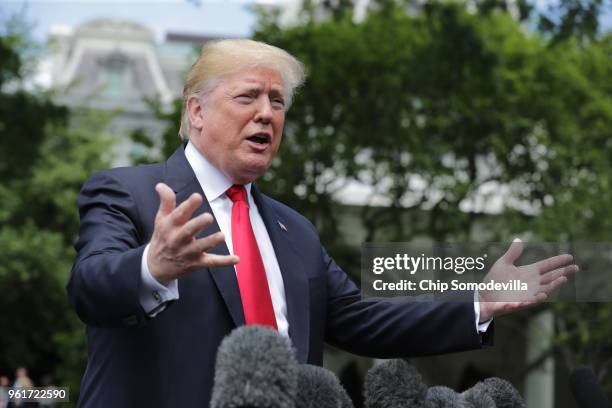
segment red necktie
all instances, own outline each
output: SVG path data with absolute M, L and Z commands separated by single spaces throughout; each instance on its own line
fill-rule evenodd
M 240 262 L 236 265 L 238 283 L 241 296 L 246 324 L 251 325 L 255 324 L 271 326 L 277 329 L 276 321 L 266 275 L 262 260 L 249 217 L 249 209 L 245 187 L 240 185 L 235 185 L 227 190 L 226 194 L 233 201 L 232 214 L 232 237 L 234 253 L 240 258 Z

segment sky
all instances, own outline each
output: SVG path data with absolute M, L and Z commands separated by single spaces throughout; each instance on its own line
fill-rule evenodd
M 34 23 L 33 37 L 43 42 L 52 29 L 64 29 L 78 25 L 94 18 L 109 17 L 122 18 L 143 24 L 154 31 L 157 40 L 162 41 L 167 31 L 204 35 L 225 36 L 249 36 L 256 22 L 252 7 L 254 3 L 291 3 L 297 0 L 127 0 L 2 0 L 0 6 L 0 20 L 14 14 L 23 12 L 28 20 Z M 607 30 L 612 29 L 612 10 L 608 9 L 602 17 L 602 27 Z M 544 9 L 556 0 L 535 0 L 537 8 Z
M 157 39 L 162 40 L 165 33 L 169 31 L 187 33 L 233 36 L 249 36 L 257 19 L 251 9 L 253 1 L 245 0 L 200 0 L 199 5 L 183 0 L 60 0 L 2 0 L 0 7 L 0 19 L 23 12 L 28 20 L 34 23 L 33 37 L 38 40 L 44 40 L 52 28 L 74 27 L 91 19 L 107 17 L 122 18 L 141 23 L 154 31 Z

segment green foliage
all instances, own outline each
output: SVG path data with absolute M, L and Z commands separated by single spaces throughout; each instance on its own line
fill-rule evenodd
M 155 118 L 168 124 L 167 125 L 161 135 L 153 135 L 149 134 L 143 129 L 137 129 L 130 134 L 130 138 L 135 145 L 140 147 L 135 154 L 131 154 L 131 160 L 133 164 L 143 164 L 165 160 L 177 149 L 181 142 L 179 136 L 179 132 L 181 117 L 182 99 L 174 100 L 170 109 L 164 108 L 158 101 L 152 100 L 148 101 L 150 109 L 153 113 Z
M 23 65 L 31 57 L 28 39 L 20 35 L 7 34 L 0 37 L 0 59 L 4 60 L 0 67 L 0 142 L 0 265 L 0 309 L 4 311 L 0 316 L 0 372 L 8 374 L 19 365 L 27 366 L 35 380 L 46 374 L 54 375 L 56 384 L 71 385 L 71 396 L 78 395 L 78 384 L 86 362 L 84 331 L 74 312 L 68 304 L 65 288 L 74 256 L 73 244 L 78 230 L 77 195 L 84 181 L 94 172 L 110 165 L 105 155 L 112 140 L 100 133 L 109 121 L 108 115 L 76 111 L 69 112 L 67 108 L 54 103 L 50 94 L 30 86 L 26 88 L 27 72 Z M 69 115 L 72 125 L 67 126 Z
M 536 235 L 550 241 L 610 242 L 612 238 L 612 219 L 609 214 L 612 191 L 610 172 L 612 161 L 612 141 L 610 134 L 612 119 L 612 66 L 609 62 L 612 55 L 612 35 L 608 34 L 591 42 L 588 47 L 576 40 L 571 40 L 556 44 L 544 57 L 543 63 L 548 68 L 538 73 L 541 82 L 546 85 L 541 91 L 550 96 L 542 105 L 542 130 L 538 135 L 541 145 L 548 148 L 542 151 L 543 164 L 533 176 L 538 180 L 532 188 L 542 208 L 538 216 L 533 218 L 530 227 Z M 612 320 L 608 317 L 612 311 L 611 303 L 554 304 L 558 336 L 555 340 L 556 349 L 569 368 L 581 365 L 592 365 L 608 389 L 612 388 L 612 382 L 607 375 L 612 357 Z
M 570 39 L 576 39 L 579 41 L 591 41 L 599 32 L 599 18 L 605 10 L 609 11 L 612 10 L 612 3 L 608 0 L 561 0 L 546 12 L 542 13 L 539 17 L 539 25 L 541 30 L 552 35 L 554 42 Z
M 491 11 L 485 16 L 468 14 L 460 5 L 443 5 L 431 3 L 416 15 L 407 15 L 402 8 L 387 8 L 382 13 L 372 13 L 359 25 L 350 20 L 314 22 L 282 30 L 272 22 L 262 25 L 256 33 L 257 38 L 289 50 L 306 64 L 309 81 L 288 113 L 285 140 L 278 158 L 264 180 L 266 190 L 297 208 L 315 222 L 325 242 L 332 247 L 341 246 L 344 239 L 338 233 L 338 211 L 333 196 L 339 188 L 351 181 L 371 185 L 390 205 L 383 208 L 372 205 L 363 206 L 362 219 L 366 240 L 383 239 L 407 240 L 412 237 L 429 236 L 437 240 L 474 238 L 472 231 L 475 221 L 482 215 L 477 211 L 460 211 L 459 206 L 482 186 L 491 182 L 505 183 L 530 174 L 535 165 L 528 155 L 517 158 L 507 155 L 517 146 L 528 146 L 530 135 L 540 120 L 532 115 L 538 57 L 545 47 L 541 40 L 528 33 L 505 13 Z M 398 221 L 407 208 L 421 213 L 428 221 L 417 226 Z
M 370 185 L 389 206 L 364 205 L 360 213 L 364 240 L 409 240 L 423 237 L 437 241 L 474 240 L 506 240 L 517 233 L 542 240 L 610 240 L 612 220 L 609 216 L 611 151 L 612 73 L 610 35 L 579 35 L 575 32 L 551 37 L 528 31 L 498 7 L 480 8 L 478 15 L 467 11 L 459 4 L 426 3 L 421 12 L 410 15 L 397 6 L 371 13 L 358 25 L 349 18 L 309 21 L 294 27 L 282 28 L 268 17 L 259 28 L 255 37 L 288 50 L 305 63 L 309 77 L 287 117 L 285 140 L 278 158 L 264 180 L 265 188 L 315 221 L 323 239 L 342 265 L 350 265 L 356 254 L 341 250 L 348 237 L 337 228 L 344 209 L 333 200 L 338 188 L 352 181 Z M 595 304 L 563 304 L 555 307 L 558 333 L 552 352 L 558 352 L 570 368 L 582 363 L 594 365 L 602 378 L 612 355 L 610 319 L 605 319 L 612 311 L 609 303 Z M 497 205 L 494 223 L 481 209 L 488 206 L 484 188 L 491 188 L 490 198 L 503 196 L 503 205 Z M 477 196 L 485 205 L 470 205 L 470 200 Z
M 30 176 L 30 169 L 29 164 L 34 162 L 38 154 L 38 146 L 44 138 L 47 131 L 47 127 L 65 124 L 67 116 L 67 110 L 50 102 L 48 95 L 39 95 L 28 92 L 22 88 L 23 60 L 19 47 L 22 46 L 22 38 L 17 34 L 11 31 L 0 37 L 0 91 L 3 95 L 0 99 L 0 179 L 26 178 Z
M 108 149 L 108 140 L 94 133 L 97 125 L 93 119 L 88 127 L 77 129 L 57 129 L 55 133 L 45 135 L 44 140 L 38 147 L 38 160 L 31 164 L 31 175 L 27 178 L 10 179 L 0 181 L 0 200 L 3 204 L 1 212 L 0 244 L 3 249 L 0 259 L 0 309 L 8 311 L 0 319 L 0 332 L 9 334 L 0 338 L 0 368 L 14 368 L 19 364 L 26 364 L 36 376 L 56 373 L 56 381 L 77 386 L 72 392 L 78 391 L 78 380 L 82 374 L 86 360 L 83 328 L 68 303 L 65 289 L 74 255 L 73 245 L 79 225 L 76 201 L 80 187 L 91 174 L 109 165 L 102 153 Z M 79 358 L 70 357 L 77 354 Z
M 612 141 L 610 137 L 610 125 L 612 121 L 612 85 L 609 79 L 612 74 L 612 67 L 609 62 L 612 54 L 612 35 L 608 34 L 585 49 L 574 42 L 570 41 L 551 49 L 544 63 L 551 67 L 539 73 L 547 87 L 541 90 L 547 94 L 559 95 L 555 98 L 549 98 L 543 106 L 542 114 L 546 128 L 540 135 L 541 143 L 546 146 L 553 146 L 545 154 L 547 166 L 540 174 L 539 195 L 543 197 L 544 207 L 534 226 L 538 233 L 546 239 L 554 240 L 563 237 L 570 240 L 610 240 L 612 221 L 608 215 L 612 189 L 609 172 L 612 155 Z M 554 221 L 572 219 L 571 223 Z
M 37 367 L 51 369 L 58 359 L 54 352 L 54 345 L 49 340 L 55 331 L 63 329 L 65 325 L 63 316 L 67 308 L 59 306 L 66 303 L 63 287 L 70 265 L 69 261 L 71 253 L 63 243 L 61 233 L 41 230 L 31 223 L 17 228 L 3 226 L 0 230 L 0 244 L 3 249 L 0 255 L 0 291 L 2 295 L 1 306 L 5 313 L 0 314 L 0 329 L 4 335 L 0 337 L 0 367 L 16 367 L 23 363 L 29 367 Z

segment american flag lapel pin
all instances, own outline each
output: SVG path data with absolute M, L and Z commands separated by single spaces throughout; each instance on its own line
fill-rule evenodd
M 279 226 L 283 231 L 287 232 L 288 230 L 286 226 L 280 221 L 277 221 Z

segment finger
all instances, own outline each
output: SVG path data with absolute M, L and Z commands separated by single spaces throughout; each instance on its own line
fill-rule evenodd
M 568 281 L 566 276 L 562 276 L 545 285 L 541 286 L 540 290 L 537 294 L 545 294 L 549 296 L 555 291 Z
M 548 299 L 548 295 L 545 293 L 539 293 L 535 295 L 535 297 L 534 304 L 543 302 Z
M 518 303 L 515 310 L 523 310 L 532 307 L 545 300 L 547 296 L 543 294 L 539 294 L 535 296 L 533 300 L 525 301 L 518 302 Z
M 180 229 L 176 237 L 179 242 L 186 243 L 192 241 L 195 236 L 202 230 L 208 226 L 213 223 L 213 216 L 209 213 L 205 213 L 191 219 L 184 224 Z
M 546 295 L 542 293 L 541 293 L 534 296 L 533 300 L 519 302 L 515 310 L 523 310 L 534 307 L 535 306 L 543 302 L 547 299 Z
M 164 183 L 158 183 L 155 187 L 155 189 L 158 194 L 160 198 L 160 205 L 158 211 L 158 215 L 167 215 L 171 213 L 175 208 L 176 204 L 175 199 L 176 199 L 174 191 Z
M 186 223 L 191 217 L 193 213 L 202 203 L 202 197 L 199 193 L 194 193 L 187 199 L 180 204 L 170 215 L 171 221 L 175 225 L 182 225 Z
M 210 267 L 231 266 L 236 264 L 239 262 L 239 258 L 234 255 L 222 255 L 207 253 L 202 253 L 201 257 L 198 263 L 200 267 Z
M 527 300 L 515 302 L 511 302 L 511 305 L 508 311 L 512 311 L 523 310 L 535 306 L 544 301 L 549 297 L 544 293 L 536 293 L 531 300 Z
M 524 309 L 531 307 L 537 304 L 547 297 L 544 294 L 544 297 L 535 297 L 531 300 L 508 302 L 495 302 L 497 303 L 496 307 L 497 311 L 494 315 L 497 316 Z
M 549 283 L 562 276 L 567 276 L 573 273 L 578 272 L 579 268 L 577 265 L 570 265 L 565 267 L 559 268 L 541 275 L 540 284 L 544 285 Z
M 188 252 L 193 254 L 197 254 L 198 257 L 200 257 L 202 253 L 209 251 L 210 249 L 218 246 L 224 243 L 224 236 L 222 232 L 217 232 L 217 233 L 198 239 L 192 243 L 188 247 Z
M 530 266 L 534 267 L 542 274 L 568 264 L 568 263 L 572 262 L 573 258 L 572 255 L 567 254 L 563 254 L 549 258 L 534 263 Z
M 506 252 L 501 258 L 508 263 L 514 264 L 515 260 L 519 258 L 522 253 L 523 249 L 523 243 L 519 238 L 515 238 Z

